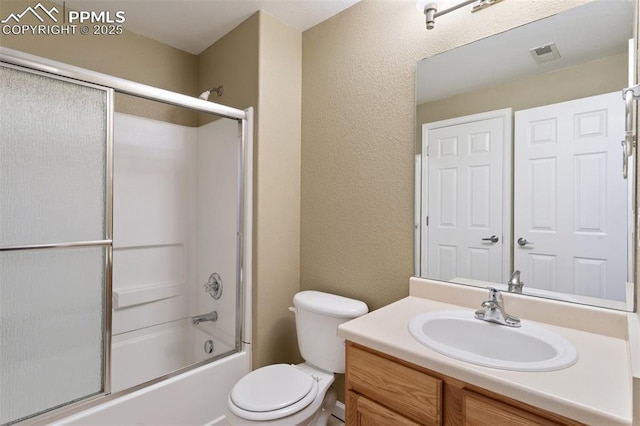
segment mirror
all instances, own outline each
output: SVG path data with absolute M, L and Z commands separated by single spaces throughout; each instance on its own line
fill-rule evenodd
M 621 90 L 634 84 L 635 60 L 628 60 L 633 47 L 634 0 L 597 0 L 549 17 L 419 61 L 417 65 L 416 123 L 416 276 L 470 285 L 493 286 L 514 292 L 624 310 L 633 310 L 633 250 L 635 166 L 630 163 L 628 179 L 622 178 L 622 141 L 624 134 L 624 103 Z

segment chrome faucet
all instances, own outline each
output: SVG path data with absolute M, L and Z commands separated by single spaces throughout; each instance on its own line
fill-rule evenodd
M 212 312 L 205 314 L 192 317 L 192 325 L 196 325 L 202 322 L 206 322 L 209 321 L 213 322 L 217 321 L 218 317 L 218 315 L 216 311 L 212 311 Z
M 481 304 L 482 309 L 475 311 L 475 318 L 482 320 L 512 327 L 521 327 L 521 320 L 508 314 L 504 311 L 504 301 L 501 292 L 492 287 L 488 287 L 490 294 L 490 298 Z
M 515 270 L 512 274 L 509 280 L 508 285 L 508 291 L 512 293 L 515 293 L 522 294 L 522 290 L 524 285 L 524 282 L 520 280 L 520 277 L 521 273 L 519 270 Z

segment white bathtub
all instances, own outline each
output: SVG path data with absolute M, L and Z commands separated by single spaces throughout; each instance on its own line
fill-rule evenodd
M 111 375 L 111 389 L 113 393 L 135 386 L 193 364 L 231 352 L 234 346 L 234 337 L 220 330 L 212 323 L 203 323 L 196 326 L 192 325 L 189 318 L 163 324 L 113 336 L 112 342 Z M 209 340 L 213 343 L 214 351 L 209 354 L 205 353 L 204 344 Z
M 211 425 L 223 419 L 226 408 L 227 396 L 233 386 L 248 370 L 248 357 L 246 351 L 232 355 L 140 390 L 123 396 L 50 424 L 55 426 L 70 425 L 112 426 L 139 425 L 169 425 L 174 426 L 201 425 Z

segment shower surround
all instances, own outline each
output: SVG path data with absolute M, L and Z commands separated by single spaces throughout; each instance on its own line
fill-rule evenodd
M 235 346 L 236 267 L 235 250 L 236 245 L 238 176 L 238 125 L 235 120 L 220 119 L 198 128 L 177 125 L 115 112 L 114 121 L 114 245 L 112 352 L 112 391 L 116 392 L 172 372 L 186 366 L 233 350 Z M 223 295 L 215 301 L 203 288 L 212 272 L 219 273 L 223 281 Z M 218 312 L 218 321 L 192 325 L 191 317 L 213 311 Z M 214 352 L 208 354 L 205 350 L 206 340 L 214 342 Z
M 21 214 L 5 196 L 2 210 L 3 224 L 19 223 L 6 236 L 16 237 L 0 244 L 0 260 L 7 273 L 0 282 L 3 306 L 0 327 L 0 367 L 16 372 L 0 383 L 0 423 L 12 424 L 30 417 L 28 424 L 213 423 L 224 417 L 226 396 L 232 385 L 251 369 L 252 136 L 253 108 L 243 111 L 0 47 L 2 72 L 20 77 L 14 85 L 3 79 L 2 99 L 13 96 L 13 102 L 2 102 L 8 109 L 2 124 L 14 128 L 0 137 L 1 160 L 17 155 L 24 167 L 5 167 L 5 180 L 17 200 L 56 203 Z M 217 116 L 217 120 L 195 129 L 113 112 L 114 92 Z M 61 341 L 40 351 L 24 351 L 19 338 L 44 328 L 49 342 Z M 53 304 L 34 311 L 24 311 L 20 297 L 29 296 L 31 290 Z M 71 106 L 63 109 L 51 98 L 54 85 Z M 98 117 L 99 126 L 81 126 L 85 111 Z M 221 277 L 222 296 L 213 293 L 209 281 L 211 276 Z M 16 386 L 40 392 L 32 397 L 15 396 Z M 45 99 L 28 95 L 35 84 L 45 85 L 36 92 L 48 94 Z M 24 231 L 34 230 L 33 219 L 47 232 L 25 236 Z M 96 302 L 88 304 L 77 297 L 89 290 Z M 86 254 L 90 255 L 94 275 L 82 273 L 87 266 Z M 90 168 L 83 158 L 89 152 L 97 158 Z M 99 206 L 97 214 L 82 205 L 83 200 Z M 89 220 L 97 224 L 89 234 L 82 227 Z M 90 366 L 74 361 L 80 355 L 90 360 Z M 53 167 L 41 166 L 34 160 L 42 158 Z M 95 136 L 96 144 L 87 145 L 87 136 Z M 62 308 L 63 316 L 46 314 Z M 65 290 L 77 281 L 79 290 Z M 72 323 L 60 327 L 58 319 Z M 87 332 L 74 332 L 75 324 Z M 59 189 L 57 198 L 48 188 Z M 85 316 L 93 318 L 88 328 Z M 65 379 L 48 380 L 56 375 Z M 208 321 L 193 321 L 194 316 Z M 75 113 L 64 116 L 73 107 Z

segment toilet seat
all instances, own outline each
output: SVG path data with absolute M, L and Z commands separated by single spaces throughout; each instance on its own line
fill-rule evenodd
M 236 383 L 229 395 L 228 404 L 229 408 L 233 414 L 246 419 L 260 421 L 277 419 L 297 412 L 308 406 L 316 397 L 318 393 L 318 384 L 316 378 L 294 366 L 285 364 L 277 364 L 258 369 L 248 374 Z

